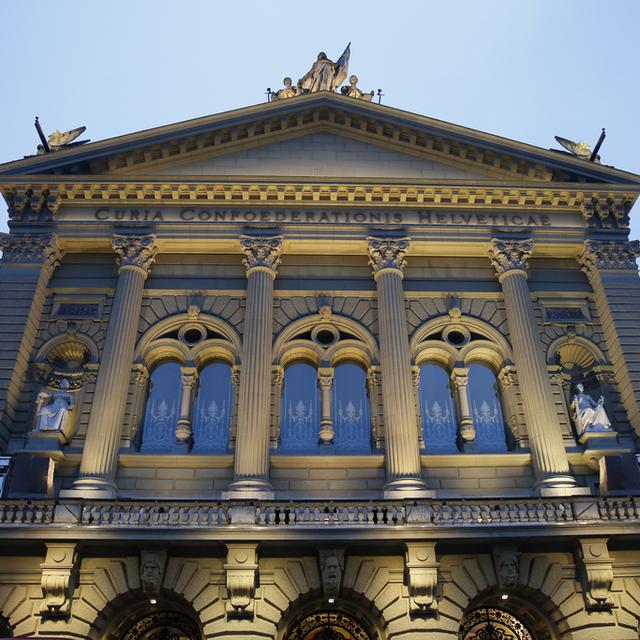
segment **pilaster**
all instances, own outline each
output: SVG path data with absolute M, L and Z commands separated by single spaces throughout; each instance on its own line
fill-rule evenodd
M 29 358 L 34 346 L 46 296 L 47 285 L 63 254 L 55 234 L 0 234 L 0 248 L 2 255 L 0 266 L 0 287 L 3 303 L 0 307 L 0 324 L 4 328 L 0 348 L 0 370 L 5 372 L 0 378 L 0 452 L 5 448 L 14 419 L 20 390 L 26 377 Z
M 578 259 L 589 280 L 594 292 L 596 305 L 618 389 L 629 420 L 637 435 L 640 436 L 640 360 L 637 356 L 640 345 L 640 337 L 637 330 L 640 313 L 640 281 L 636 259 L 640 254 L 640 243 L 636 241 L 603 242 L 592 240 L 586 240 Z

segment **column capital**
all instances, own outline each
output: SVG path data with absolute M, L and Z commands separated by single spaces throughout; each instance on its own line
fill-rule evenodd
M 242 235 L 240 238 L 241 248 L 245 255 L 243 262 L 247 276 L 252 271 L 256 269 L 261 269 L 269 272 L 275 277 L 281 258 L 283 236 L 261 237 L 246 236 Z
M 330 367 L 320 367 L 317 372 L 318 376 L 318 383 L 320 387 L 332 387 L 334 376 L 334 369 Z
M 141 236 L 124 234 L 114 234 L 112 241 L 112 247 L 117 255 L 117 263 L 120 270 L 124 268 L 137 268 L 142 270 L 146 278 L 155 259 L 158 251 L 155 241 L 156 235 L 150 234 Z
M 637 270 L 636 258 L 640 256 L 640 242 L 636 240 L 634 241 L 623 241 L 619 242 L 613 241 L 605 242 L 607 241 L 586 240 L 578 259 L 583 271 L 590 277 L 596 270 Z
M 3 252 L 2 263 L 9 264 L 25 264 L 42 265 L 50 277 L 58 265 L 64 253 L 59 246 L 56 234 L 51 233 L 47 234 L 4 234 L 0 235 L 0 248 Z
M 381 272 L 385 270 L 395 270 L 402 276 L 407 263 L 405 257 L 410 245 L 410 238 L 387 238 L 367 237 L 368 247 L 369 265 L 371 266 L 374 278 Z
M 454 385 L 457 391 L 464 387 L 468 386 L 469 370 L 465 367 L 455 367 L 452 372 L 450 378 Z
M 528 262 L 531 256 L 533 249 L 533 239 L 519 240 L 502 240 L 494 237 L 491 242 L 491 246 L 489 250 L 489 258 L 495 270 L 498 280 L 508 273 L 518 271 L 522 272 L 526 275 L 528 268 Z

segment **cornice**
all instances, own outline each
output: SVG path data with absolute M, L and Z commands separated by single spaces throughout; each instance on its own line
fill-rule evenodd
M 614 219 L 619 228 L 628 228 L 628 214 L 640 191 L 640 185 L 609 185 L 558 183 L 439 181 L 427 184 L 400 180 L 306 180 L 288 181 L 271 178 L 214 178 L 186 180 L 161 180 L 150 178 L 101 180 L 88 176 L 73 178 L 55 177 L 39 180 L 24 176 L 0 178 L 0 190 L 8 203 L 10 216 L 15 219 L 24 211 L 57 213 L 61 206 L 72 205 L 143 207 L 177 205 L 234 205 L 267 207 L 272 206 L 335 206 L 413 208 L 419 207 L 442 208 L 530 209 L 579 210 L 587 222 L 599 218 L 605 227 Z
M 253 144 L 263 144 L 271 139 L 294 135 L 303 135 L 319 129 L 327 129 L 377 144 L 392 145 L 395 150 L 436 158 L 488 174 L 525 178 L 532 180 L 551 181 L 555 172 L 578 176 L 583 179 L 610 182 L 640 182 L 640 177 L 627 172 L 577 159 L 567 154 L 548 150 L 386 106 L 366 103 L 335 94 L 322 92 L 286 101 L 262 104 L 118 137 L 57 152 L 0 165 L 0 174 L 39 173 L 56 171 L 78 172 L 79 167 L 90 168 L 90 173 L 121 172 L 142 172 L 149 168 L 175 162 L 179 163 L 206 153 L 228 152 Z

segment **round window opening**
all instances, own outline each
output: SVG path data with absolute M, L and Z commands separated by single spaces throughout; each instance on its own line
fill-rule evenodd
M 459 346 L 465 343 L 466 337 L 461 331 L 453 331 L 449 332 L 447 336 L 447 340 L 452 344 L 456 346 Z
M 333 326 L 322 325 L 313 329 L 311 337 L 316 343 L 323 347 L 327 347 L 335 343 L 339 338 L 339 331 Z
M 190 346 L 194 346 L 204 340 L 206 336 L 206 331 L 202 327 L 198 326 L 187 326 L 182 329 L 180 333 L 180 337 L 184 342 Z

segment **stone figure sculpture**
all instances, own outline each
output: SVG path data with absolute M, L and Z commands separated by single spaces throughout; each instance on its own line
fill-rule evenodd
M 338 549 L 330 550 L 319 550 L 319 558 L 320 570 L 324 594 L 327 597 L 337 597 L 340 591 L 344 566 L 344 550 Z
M 374 95 L 374 91 L 367 93 L 363 92 L 356 86 L 358 82 L 357 76 L 353 75 L 349 78 L 350 87 L 344 86 L 341 88 L 341 93 L 346 96 L 371 102 Z
M 37 404 L 38 405 L 36 431 L 48 431 L 65 433 L 69 422 L 69 416 L 71 411 L 74 407 L 74 398 L 72 394 L 68 392 L 70 384 L 67 379 L 63 379 L 60 385 L 60 390 L 52 394 L 46 392 L 42 392 L 38 395 Z M 45 404 L 49 399 L 53 401 L 49 404 Z
M 298 87 L 292 85 L 292 79 L 289 77 L 285 77 L 283 81 L 284 87 L 278 91 L 277 91 L 272 94 L 272 100 L 279 100 L 293 97 L 297 96 L 301 93 Z
M 350 54 L 350 42 L 336 63 L 329 60 L 324 52 L 319 53 L 316 61 L 307 74 L 300 79 L 297 86 L 303 91 L 308 93 L 312 93 L 320 91 L 328 91 L 333 92 L 340 86 L 347 76 Z
M 604 399 L 602 395 L 596 403 L 590 395 L 584 392 L 584 386 L 577 383 L 576 388 L 577 393 L 573 396 L 571 404 L 572 417 L 576 426 L 579 436 L 588 431 L 605 431 L 611 429 L 611 423 L 604 407 Z

